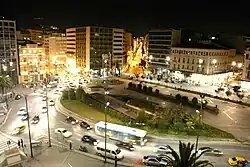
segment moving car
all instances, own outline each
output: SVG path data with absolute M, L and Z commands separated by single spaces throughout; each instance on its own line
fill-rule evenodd
M 116 157 L 119 160 L 125 157 L 123 156 L 125 155 L 123 155 L 121 150 L 116 146 L 112 144 L 107 143 L 106 146 L 106 151 L 105 148 L 105 143 L 101 143 L 97 144 L 97 146 L 95 146 L 96 153 L 101 156 L 105 156 L 105 152 L 106 152 L 106 156 L 109 158 L 115 159 Z
M 165 152 L 171 151 L 167 146 L 163 145 L 159 145 L 155 146 L 155 147 L 153 151 L 159 153 L 163 154 L 161 153 L 167 153 Z
M 150 156 L 143 156 L 143 157 L 142 161 L 144 165 L 153 166 L 166 166 L 170 165 L 167 159 L 153 155 L 148 155 Z
M 21 126 L 17 126 L 11 133 L 12 135 L 16 135 L 21 133 L 25 130 L 26 126 L 24 125 L 19 125 Z
M 78 122 L 79 121 L 74 118 L 70 116 L 69 115 L 66 119 L 66 121 L 72 124 L 73 125 L 77 124 Z
M 80 124 L 79 124 L 81 128 L 86 128 L 84 129 L 90 130 L 91 128 L 91 126 L 87 123 L 85 121 L 81 121 Z
M 55 130 L 56 135 L 57 134 L 61 134 L 63 137 L 68 138 L 72 136 L 72 133 L 69 131 L 63 128 L 58 128 L 56 129 Z
M 17 115 L 21 115 L 22 116 L 27 114 L 26 107 L 22 107 L 18 110 Z
M 21 120 L 24 121 L 28 120 L 28 114 L 27 114 L 23 116 Z
M 44 95 L 42 98 L 42 101 L 46 101 L 47 99 L 46 95 L 45 97 Z
M 135 150 L 134 146 L 130 143 L 119 141 L 120 142 L 116 142 L 116 146 L 121 147 L 119 148 L 124 148 L 131 151 Z
M 36 124 L 40 121 L 40 117 L 37 115 L 35 115 L 32 120 L 31 122 L 32 124 Z
M 22 96 L 18 94 L 18 95 L 15 96 L 15 100 L 18 100 L 22 98 Z
M 54 100 L 50 100 L 49 102 L 49 106 L 54 106 L 55 104 Z
M 47 108 L 48 107 L 44 106 L 42 108 L 42 113 L 46 113 L 47 112 Z
M 233 158 L 229 158 L 228 161 L 229 165 L 234 166 L 239 166 L 237 165 L 244 163 L 242 162 L 247 162 L 247 160 L 245 158 L 241 157 L 231 157 Z
M 204 149 L 209 150 L 209 152 L 205 152 L 204 155 L 211 156 L 222 156 L 223 154 L 223 152 L 217 149 L 216 149 L 209 147 L 202 147 L 204 148 L 200 148 L 198 151 L 198 156 Z
M 99 141 L 88 135 L 84 135 L 81 140 L 83 142 L 85 142 L 93 145 L 97 145 L 99 142 Z

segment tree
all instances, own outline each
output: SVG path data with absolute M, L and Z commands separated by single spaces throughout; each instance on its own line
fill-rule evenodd
M 143 87 L 143 92 L 146 93 L 148 88 L 145 84 Z
M 75 100 L 76 98 L 76 94 L 74 89 L 70 89 L 68 92 L 68 99 L 71 100 Z
M 206 147 L 200 148 L 199 151 L 193 151 L 194 149 L 194 144 L 189 144 L 191 143 L 186 144 L 179 141 L 179 154 L 170 146 L 169 145 L 167 146 L 170 151 L 169 151 L 162 155 L 162 156 L 168 160 L 169 160 L 173 167 L 199 167 L 214 166 L 212 163 L 207 160 L 199 160 L 201 156 L 207 152 L 210 152 L 211 150 L 210 148 Z
M 149 94 L 151 94 L 153 90 L 153 88 L 152 87 L 148 87 L 147 90 Z
M 179 94 L 177 94 L 176 97 L 176 101 L 180 103 L 182 99 L 181 95 Z
M 198 99 L 195 97 L 193 97 L 192 101 L 193 105 L 197 105 L 198 103 Z
M 183 96 L 182 98 L 182 102 L 183 104 L 187 104 L 189 101 L 188 97 L 187 96 Z
M 132 84 L 134 83 L 130 82 L 128 84 L 128 88 L 132 88 Z
M 65 100 L 69 99 L 68 98 L 68 90 L 64 90 L 62 94 L 62 98 Z
M 13 84 L 11 78 L 8 76 L 0 76 L 0 85 L 2 96 L 3 98 L 4 96 L 4 94 L 8 92 L 6 91 L 11 88 L 12 88 Z M 4 99 L 5 101 L 7 109 L 8 107 L 8 100 L 6 95 Z
M 76 100 L 81 100 L 83 96 L 84 90 L 83 91 L 82 87 L 79 86 L 76 91 L 76 95 L 74 96 L 76 96 Z
M 139 110 L 136 120 L 138 123 L 145 123 L 146 119 L 147 121 L 147 116 L 145 112 L 142 110 L 140 112 Z
M 137 88 L 140 92 L 142 89 L 142 84 L 138 84 L 137 87 Z

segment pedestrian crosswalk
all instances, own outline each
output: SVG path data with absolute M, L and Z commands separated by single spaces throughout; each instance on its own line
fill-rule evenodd
M 17 143 L 3 135 L 3 134 L 0 133 L 0 154 L 4 152 L 6 150 L 17 146 Z

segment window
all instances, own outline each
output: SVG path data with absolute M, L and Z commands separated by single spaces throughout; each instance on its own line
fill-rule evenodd
M 182 65 L 182 69 L 184 69 L 184 65 Z
M 178 58 L 178 62 L 180 62 L 180 58 Z
M 187 60 L 187 63 L 189 63 L 189 57 Z
M 192 64 L 194 64 L 194 59 L 192 59 Z
M 185 63 L 185 58 L 183 58 L 183 63 Z
M 192 66 L 192 70 L 194 70 L 194 66 Z

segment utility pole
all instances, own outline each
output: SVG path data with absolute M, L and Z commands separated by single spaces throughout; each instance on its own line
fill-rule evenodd
M 48 83 L 46 80 L 46 103 L 47 117 L 47 121 L 48 135 L 48 139 L 49 139 L 48 143 L 49 145 L 47 146 L 51 147 L 51 143 L 50 130 L 49 117 L 49 112 L 48 107 L 49 109 L 48 102 L 47 88 L 47 83 Z
M 33 158 L 33 151 L 31 138 L 30 125 L 30 119 L 29 121 L 30 117 L 29 115 L 28 106 L 27 95 L 25 95 L 25 99 L 26 109 L 28 120 L 28 128 L 29 140 L 30 148 L 31 158 Z

